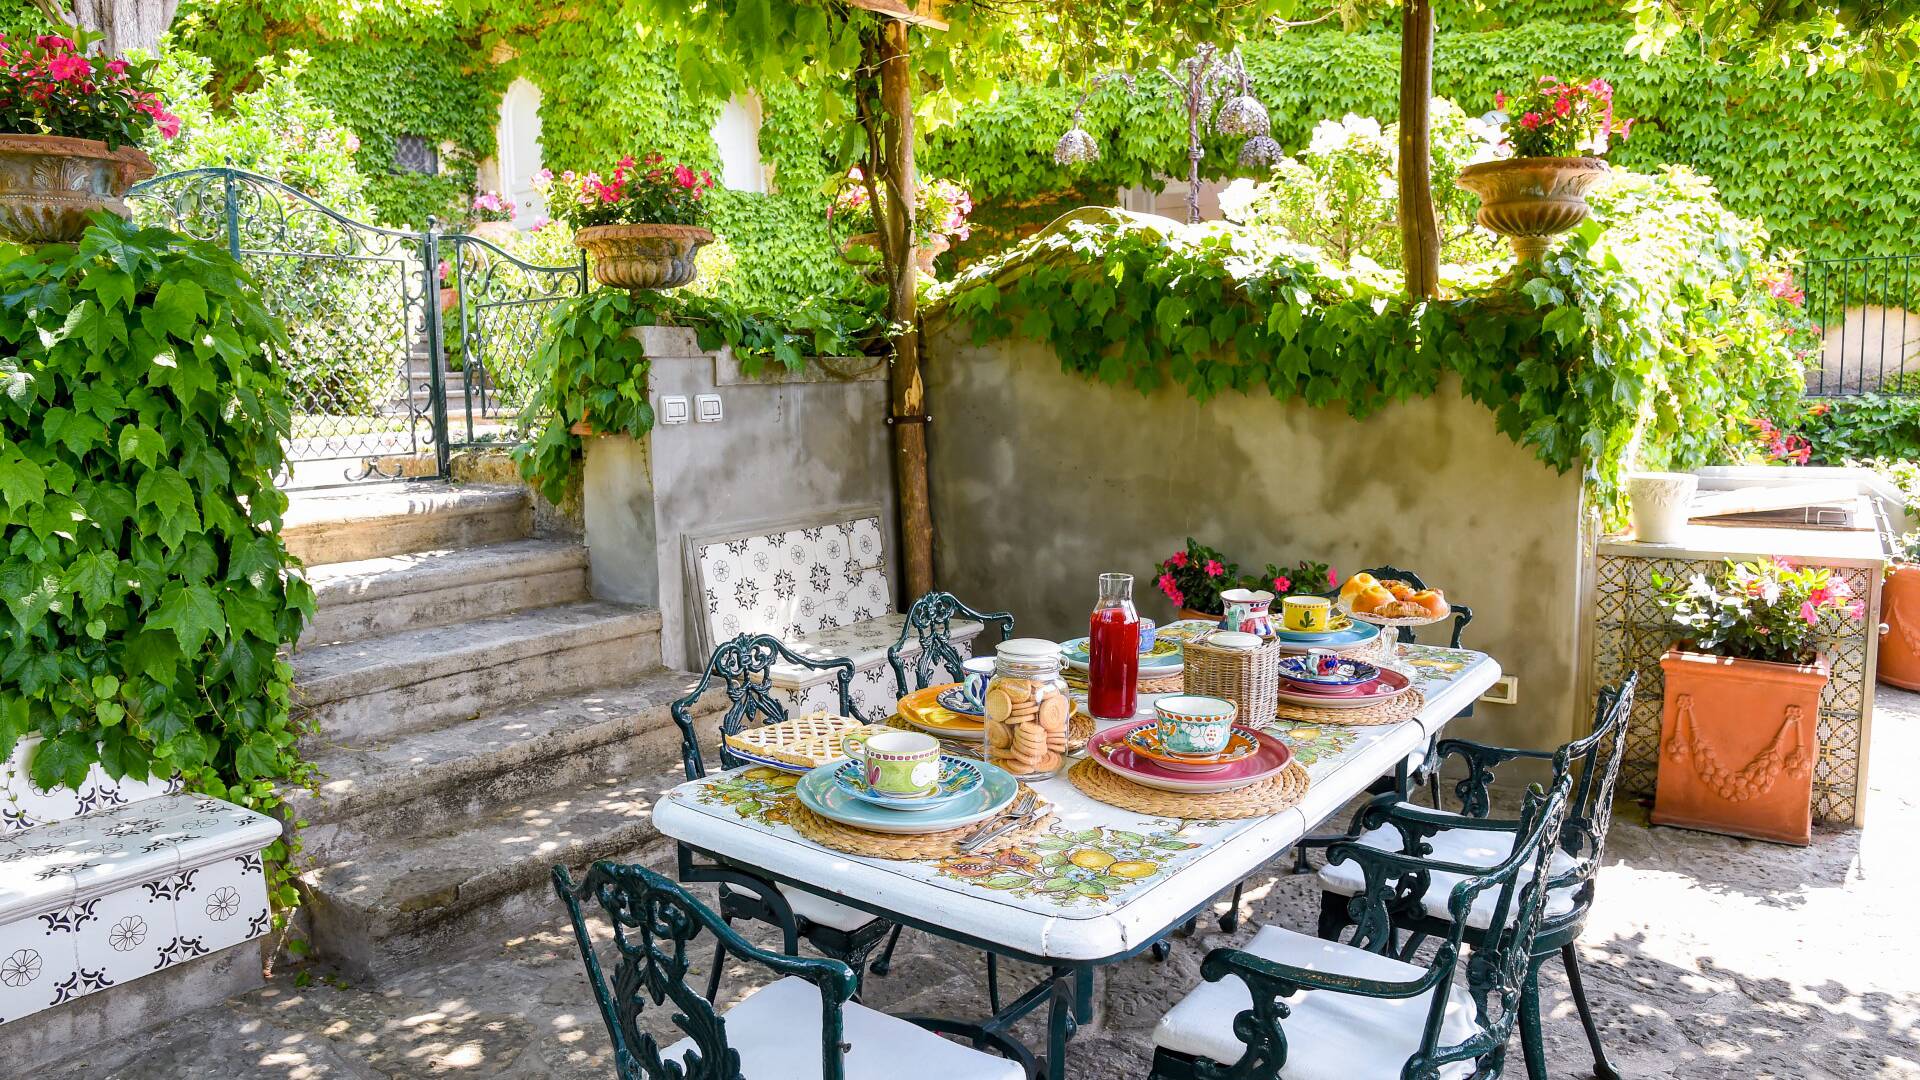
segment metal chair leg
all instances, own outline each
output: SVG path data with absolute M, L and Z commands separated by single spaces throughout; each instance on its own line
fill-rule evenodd
M 1297 875 L 1311 873 L 1313 869 L 1307 860 L 1307 849 L 1305 844 L 1296 844 L 1294 848 L 1295 861 L 1291 872 Z
M 726 956 L 725 946 L 723 942 L 716 941 L 716 947 L 712 970 L 709 977 L 706 996 L 707 1000 L 711 1003 L 716 1001 L 718 988 L 722 977 Z
M 1530 1080 L 1547 1080 L 1548 1076 L 1541 1023 L 1538 977 L 1542 957 L 1535 957 L 1530 961 L 1527 976 L 1522 986 L 1518 1022 L 1526 1068 Z
M 1245 881 L 1236 883 L 1232 891 L 1228 910 L 1222 914 L 1218 921 L 1219 928 L 1223 933 L 1236 933 L 1240 922 L 1240 911 Z
M 891 931 L 881 956 L 873 962 L 869 969 L 873 974 L 884 977 L 889 973 L 892 956 L 903 929 L 903 924 L 896 923 Z
M 1594 1072 L 1598 1080 L 1620 1080 L 1620 1074 L 1606 1057 L 1592 1012 L 1585 993 L 1574 942 L 1568 942 L 1562 946 L 1561 954 L 1571 993 L 1584 1028 L 1594 1057 Z
M 1321 895 L 1321 908 L 1317 929 L 1318 935 L 1322 940 L 1337 941 L 1342 933 L 1350 923 L 1347 898 L 1331 892 L 1323 891 Z
M 1429 774 L 1428 781 L 1431 805 L 1436 810 L 1442 809 L 1439 778 L 1439 772 L 1437 768 Z
M 1164 938 L 1153 943 L 1150 947 L 1150 951 L 1155 961 L 1165 961 L 1170 954 L 1171 947 L 1169 942 Z
M 1000 1013 L 1001 1007 L 999 986 L 997 954 L 988 951 L 986 955 L 987 981 L 987 989 L 990 1006 L 990 1014 L 996 1016 Z

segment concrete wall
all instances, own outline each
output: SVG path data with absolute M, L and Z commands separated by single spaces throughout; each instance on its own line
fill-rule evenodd
M 719 395 L 723 419 L 713 423 L 658 424 L 647 438 L 597 437 L 588 439 L 583 504 L 594 594 L 604 598 L 658 606 L 663 614 L 662 659 L 670 667 L 688 668 L 705 662 L 691 647 L 683 575 L 684 540 L 878 504 L 884 523 L 894 521 L 892 473 L 884 418 L 887 392 L 884 365 L 857 358 L 828 372 L 813 365 L 799 375 L 768 380 L 744 377 L 730 352 L 701 352 L 690 330 L 648 327 L 641 336 L 652 362 L 651 393 L 657 420 L 663 396 Z M 883 532 L 890 575 L 897 564 L 896 530 Z
M 1050 349 L 1020 338 L 973 347 L 969 328 L 937 322 L 928 327 L 931 478 L 938 582 L 977 607 L 1014 610 L 1021 633 L 1060 638 L 1084 633 L 1100 571 L 1134 572 L 1143 614 L 1172 619 L 1172 607 L 1151 588 L 1151 570 L 1190 535 L 1248 566 L 1307 558 L 1331 562 L 1341 574 L 1385 563 L 1416 571 L 1477 613 L 1464 644 L 1489 652 L 1520 681 L 1516 706 L 1483 704 L 1454 730 L 1469 736 L 1520 745 L 1556 745 L 1587 719 L 1580 687 L 1583 577 L 1580 476 L 1556 473 L 1496 430 L 1491 413 L 1447 386 L 1435 397 L 1391 407 L 1362 423 L 1341 411 L 1230 393 L 1203 405 L 1170 388 L 1149 396 L 1063 373 Z

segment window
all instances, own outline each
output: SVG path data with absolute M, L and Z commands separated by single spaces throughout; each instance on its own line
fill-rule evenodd
M 543 201 L 533 186 L 534 178 L 543 166 L 540 111 L 542 95 L 538 86 L 523 78 L 516 78 L 502 96 L 496 133 L 498 171 L 497 188 L 507 194 L 516 205 L 514 225 L 527 229 L 547 217 Z
M 721 163 L 720 180 L 725 187 L 733 190 L 762 193 L 768 190 L 767 179 L 758 144 L 758 137 L 762 121 L 761 103 L 757 96 L 750 95 L 743 97 L 737 96 L 728 101 L 711 130 Z
M 439 171 L 437 148 L 423 136 L 401 134 L 395 138 L 395 168 L 397 172 L 437 175 Z

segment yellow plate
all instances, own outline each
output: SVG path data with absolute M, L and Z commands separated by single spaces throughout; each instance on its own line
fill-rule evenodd
M 956 713 L 939 705 L 937 699 L 941 692 L 959 684 L 950 683 L 933 685 L 900 699 L 897 705 L 897 711 L 902 720 L 915 727 L 936 734 L 980 737 L 984 730 L 984 722 L 980 719 Z

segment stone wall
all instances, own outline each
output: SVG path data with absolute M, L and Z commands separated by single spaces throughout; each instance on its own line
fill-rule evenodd
M 1491 413 L 1447 386 L 1435 397 L 1392 406 L 1362 423 L 1341 411 L 1229 392 L 1203 405 L 1172 388 L 1148 396 L 1062 372 L 1050 349 L 1019 337 L 975 347 L 965 325 L 936 322 L 926 329 L 937 581 L 976 607 L 1014 611 L 1020 633 L 1060 638 L 1084 633 L 1099 571 L 1134 572 L 1144 614 L 1172 619 L 1172 607 L 1151 588 L 1151 570 L 1189 536 L 1220 548 L 1244 565 L 1303 558 L 1330 561 L 1341 574 L 1386 563 L 1418 572 L 1476 611 L 1464 644 L 1489 652 L 1519 681 L 1517 705 L 1482 704 L 1454 730 L 1471 737 L 1531 746 L 1557 745 L 1587 721 L 1581 612 L 1588 564 L 1582 556 L 1580 477 L 1553 471 L 1495 429 Z M 1443 642 L 1436 627 L 1422 631 L 1422 640 Z

